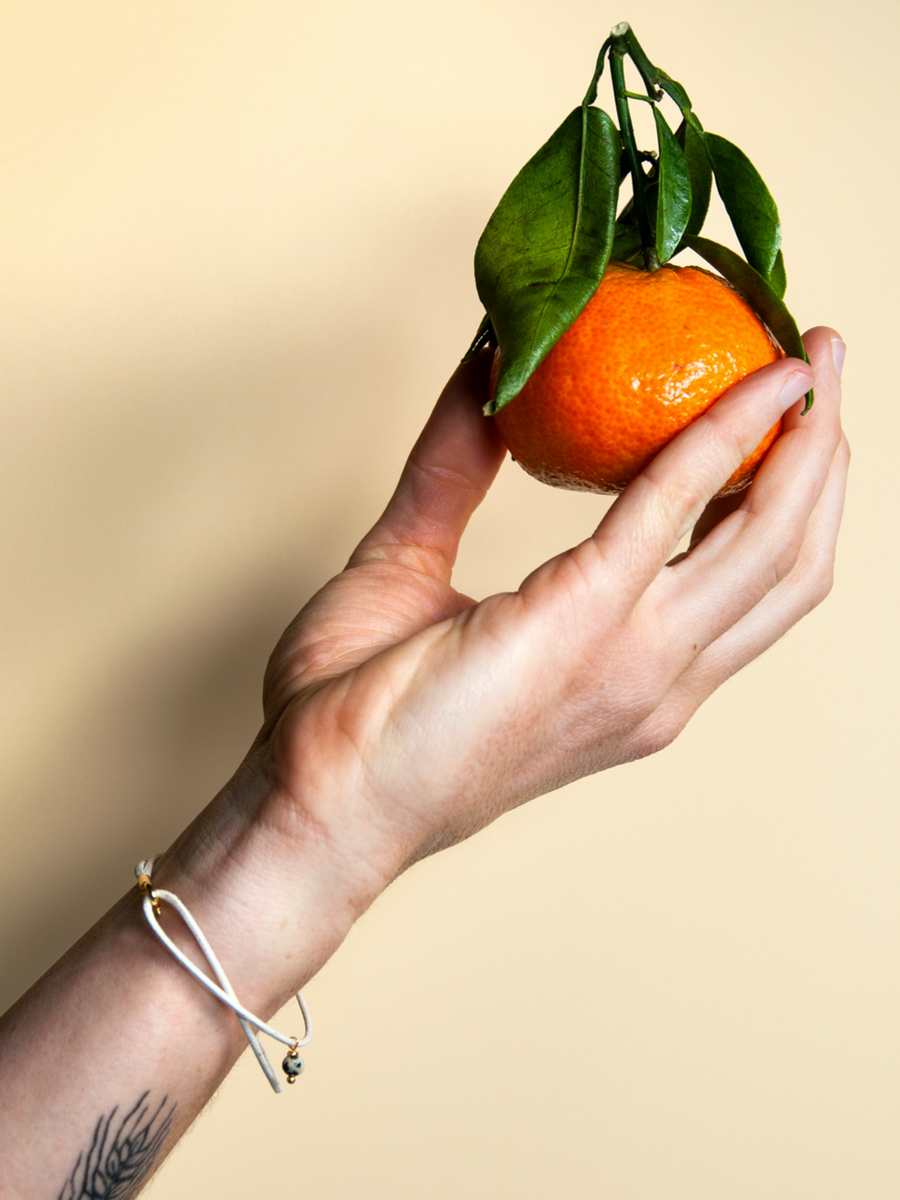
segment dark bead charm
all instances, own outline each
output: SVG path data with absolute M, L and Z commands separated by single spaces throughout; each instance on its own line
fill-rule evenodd
M 304 1069 L 304 1064 L 298 1053 L 295 1051 L 288 1054 L 283 1060 L 282 1067 L 289 1084 L 293 1084 Z

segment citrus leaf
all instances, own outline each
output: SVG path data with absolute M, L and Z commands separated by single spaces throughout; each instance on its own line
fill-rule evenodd
M 799 330 L 794 319 L 781 298 L 767 281 L 748 263 L 733 251 L 711 240 L 693 235 L 685 235 L 682 246 L 692 249 L 712 266 L 738 291 L 764 322 L 787 355 L 809 361 Z M 812 389 L 808 394 L 803 412 L 809 411 L 814 399 Z
M 653 109 L 659 144 L 659 171 L 656 219 L 656 251 L 660 264 L 665 263 L 677 249 L 688 223 L 691 211 L 691 181 L 685 156 L 665 118 L 654 104 Z
M 776 205 L 759 173 L 744 153 L 736 145 L 717 135 L 706 133 L 704 139 L 711 162 L 718 190 L 748 262 L 768 281 L 772 275 L 781 242 L 781 225 Z
M 622 225 L 617 222 L 614 228 L 614 238 L 610 258 L 617 261 L 627 261 L 635 256 L 642 248 L 641 234 L 636 224 Z
M 461 362 L 466 363 L 470 361 L 485 347 L 496 347 L 497 343 L 493 328 L 489 317 L 485 314 L 472 341 Z
M 605 56 L 611 42 L 611 37 L 607 37 L 602 45 L 596 60 L 595 70 L 587 92 L 582 103 L 583 108 L 596 102 L 599 80 L 603 72 Z
M 503 358 L 495 397 L 485 410 L 493 413 L 516 396 L 540 362 L 582 311 L 601 280 L 612 249 L 621 149 L 619 134 L 609 116 L 600 109 L 584 106 L 575 109 L 545 144 L 516 176 L 487 224 L 476 249 L 475 272 L 477 291 L 495 329 Z
M 787 285 L 786 273 L 782 251 L 779 249 L 769 280 L 770 285 L 779 297 L 783 298 Z
M 676 137 L 683 150 L 690 177 L 692 200 L 690 219 L 686 229 L 686 233 L 695 234 L 700 232 L 707 214 L 710 200 L 712 184 L 712 170 L 702 136 L 691 122 L 685 120 L 676 132 Z

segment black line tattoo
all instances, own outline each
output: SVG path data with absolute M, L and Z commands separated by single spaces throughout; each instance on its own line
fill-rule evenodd
M 95 1128 L 91 1145 L 87 1152 L 80 1153 L 74 1169 L 59 1195 L 59 1200 L 129 1200 L 134 1197 L 151 1170 L 157 1155 L 171 1127 L 176 1104 L 169 1105 L 165 1095 L 153 1113 L 147 1101 L 150 1092 L 145 1092 L 134 1106 L 121 1120 L 113 1133 L 118 1106 L 107 1115 L 100 1117 Z

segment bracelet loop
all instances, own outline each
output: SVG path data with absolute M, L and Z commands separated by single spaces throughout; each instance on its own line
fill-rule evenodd
M 304 1035 L 302 1039 L 280 1033 L 252 1013 L 240 1003 L 212 948 L 191 913 L 177 896 L 163 889 L 155 890 L 152 886 L 153 859 L 140 861 L 135 868 L 135 875 L 143 897 L 143 911 L 152 931 L 175 959 L 213 995 L 234 1012 L 255 1055 L 275 1092 L 281 1092 L 279 1081 L 253 1027 L 290 1048 L 281 1065 L 289 1085 L 293 1083 L 305 1067 L 298 1050 L 310 1042 L 312 1035 L 311 1019 L 301 992 L 295 994 L 304 1020 Z M 218 985 L 189 959 L 164 931 L 158 919 L 161 914 L 160 900 L 170 904 L 179 914 L 195 940 L 218 981 Z

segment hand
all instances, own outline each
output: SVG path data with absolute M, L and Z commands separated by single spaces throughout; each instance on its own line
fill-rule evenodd
M 654 752 L 671 742 L 714 688 L 769 646 L 828 593 L 849 455 L 839 424 L 840 387 L 832 352 L 834 331 L 816 328 L 805 338 L 813 369 L 794 359 L 779 360 L 741 383 L 667 447 L 613 505 L 592 537 L 540 567 L 512 594 L 494 595 L 478 603 L 454 591 L 449 580 L 461 534 L 497 472 L 504 453 L 493 427 L 479 412 L 487 390 L 489 355 L 459 369 L 440 398 L 383 516 L 353 554 L 347 568 L 312 599 L 285 633 L 271 659 L 265 686 L 266 726 L 257 750 L 275 793 L 266 815 L 282 829 L 310 828 L 358 865 L 375 894 L 411 861 L 468 836 L 517 804 L 586 774 Z M 784 431 L 747 491 L 731 502 L 708 502 L 785 409 Z M 693 525 L 697 530 L 690 554 L 669 563 L 680 539 Z M 802 417 L 799 400 L 814 381 L 816 406 Z
M 267 1019 L 328 960 L 358 915 L 406 864 L 470 834 L 523 800 L 577 777 L 652 752 L 669 742 L 717 685 L 774 641 L 828 592 L 848 462 L 838 420 L 839 382 L 833 366 L 830 330 L 807 335 L 818 399 L 807 417 L 797 411 L 812 374 L 800 361 L 782 360 L 741 383 L 670 445 L 613 505 L 592 537 L 535 570 L 516 592 L 475 602 L 451 589 L 450 576 L 459 537 L 498 468 L 504 452 L 479 408 L 486 391 L 488 362 L 475 362 L 454 375 L 415 449 L 392 500 L 345 570 L 312 599 L 278 644 L 265 681 L 266 724 L 237 775 L 162 857 L 153 882 L 177 893 L 197 917 L 243 1003 Z M 89 1153 L 97 1123 L 147 1097 L 172 1121 L 162 1152 L 168 1152 L 224 1078 L 245 1044 L 237 1021 L 164 953 L 143 925 L 134 888 L 0 1020 L 0 1139 L 0 1192 L 24 1199 L 44 1187 L 49 1153 L 64 1179 Z M 788 407 L 784 431 L 739 503 L 706 503 Z M 47 1030 L 66 1048 L 66 1068 L 47 1091 Z M 695 526 L 695 545 L 681 562 L 669 563 L 681 536 Z

